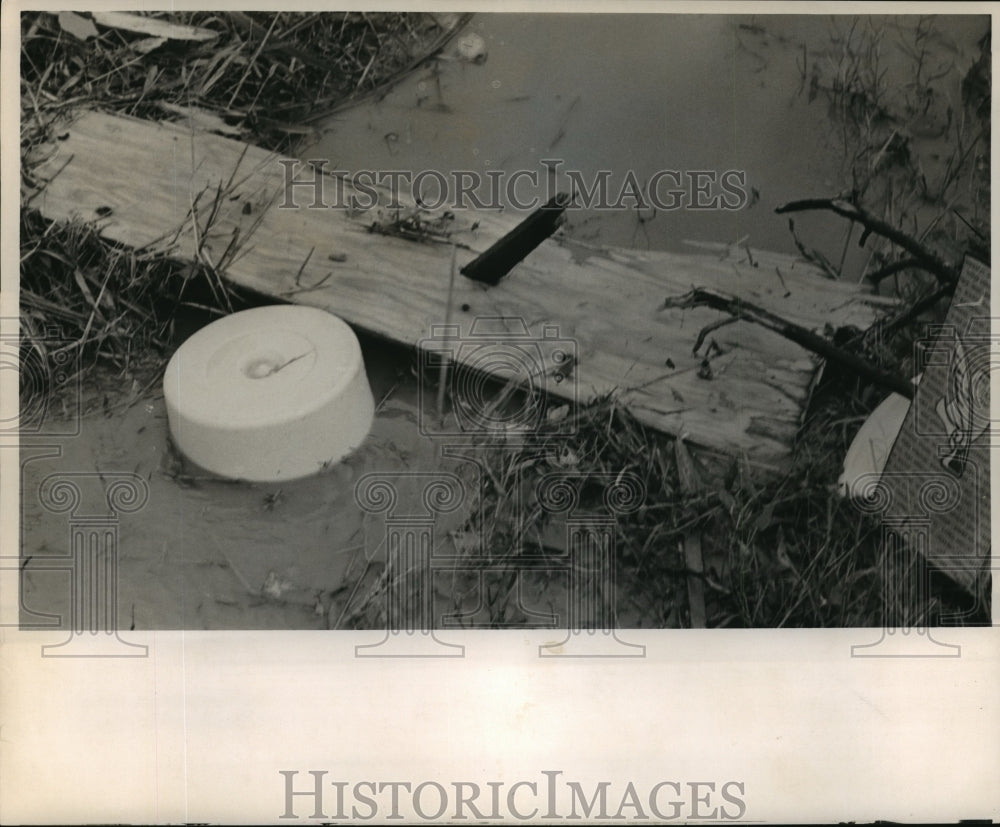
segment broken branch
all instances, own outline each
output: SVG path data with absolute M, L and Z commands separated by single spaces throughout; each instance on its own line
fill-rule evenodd
M 954 285 L 958 280 L 958 273 L 943 261 L 917 241 L 861 207 L 843 199 L 816 198 L 795 201 L 776 207 L 775 212 L 779 214 L 816 210 L 827 210 L 847 219 L 861 224 L 865 229 L 862 240 L 870 233 L 875 233 L 887 239 L 905 250 L 919 262 L 923 268 L 935 275 L 939 281 Z
M 874 365 L 862 358 L 833 344 L 821 336 L 806 328 L 786 320 L 764 309 L 744 301 L 737 296 L 706 288 L 697 288 L 681 296 L 666 299 L 660 309 L 706 306 L 729 314 L 739 320 L 758 324 L 775 332 L 830 361 L 838 363 L 869 381 L 912 399 L 915 391 L 912 382 L 896 374 L 890 373 Z
M 881 330 L 882 335 L 891 332 L 905 325 L 934 306 L 941 299 L 954 293 L 955 288 L 950 285 L 943 285 L 916 301 L 908 308 L 896 316 L 883 322 L 876 322 L 875 327 Z
M 878 284 L 884 279 L 911 268 L 918 267 L 922 267 L 921 263 L 916 259 L 910 258 L 888 264 L 880 269 L 866 275 L 864 278 L 874 284 Z

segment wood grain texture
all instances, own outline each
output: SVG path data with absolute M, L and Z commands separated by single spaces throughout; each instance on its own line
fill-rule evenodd
M 614 391 L 640 421 L 670 434 L 685 434 L 693 445 L 747 457 L 756 464 L 784 468 L 817 362 L 809 353 L 770 331 L 740 322 L 711 333 L 719 349 L 711 361 L 711 379 L 698 375 L 703 356 L 691 353 L 699 329 L 724 315 L 707 308 L 659 311 L 664 299 L 701 286 L 725 290 L 819 333 L 825 325 L 867 327 L 887 300 L 863 292 L 858 286 L 829 280 L 811 266 L 791 256 L 752 250 L 753 267 L 743 250 L 720 246 L 696 255 L 595 248 L 556 237 L 537 248 L 497 286 L 488 288 L 463 277 L 456 279 L 453 320 L 466 338 L 476 317 L 522 318 L 545 363 L 536 382 L 558 396 L 586 401 Z M 299 186 L 292 193 L 300 207 L 287 209 L 286 170 L 272 153 L 222 137 L 177 127 L 85 111 L 73 122 L 37 173 L 50 181 L 32 202 L 47 218 L 98 221 L 104 236 L 134 247 L 151 247 L 183 259 L 194 259 L 201 242 L 203 259 L 217 264 L 236 233 L 239 251 L 221 273 L 230 281 L 272 297 L 327 309 L 354 325 L 409 345 L 419 345 L 445 320 L 451 244 L 417 241 L 370 232 L 372 222 L 392 218 L 392 211 L 379 207 L 361 213 L 314 204 L 313 189 Z M 453 219 L 440 219 L 458 249 L 458 267 L 464 266 L 515 226 L 525 213 L 455 210 Z M 571 340 L 578 362 L 570 381 L 555 382 L 557 342 L 544 339 L 545 326 L 556 326 L 559 340 Z M 335 200 L 334 179 L 326 176 L 323 196 L 328 204 Z M 312 169 L 299 163 L 295 177 L 308 181 Z M 470 348 L 458 351 L 462 360 L 476 361 Z M 217 209 L 210 226 L 205 226 L 214 202 Z M 357 192 L 345 184 L 345 196 Z

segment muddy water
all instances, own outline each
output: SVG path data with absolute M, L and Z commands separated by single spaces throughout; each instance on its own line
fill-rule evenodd
M 328 159 L 331 169 L 441 171 L 450 182 L 458 169 L 482 175 L 481 201 L 492 203 L 488 172 L 525 170 L 538 175 L 538 187 L 522 175 L 515 194 L 522 203 L 551 192 L 548 160 L 560 162 L 554 184 L 569 189 L 571 169 L 590 187 L 606 169 L 610 201 L 620 209 L 583 209 L 570 215 L 570 235 L 615 245 L 684 251 L 686 239 L 715 242 L 747 238 L 751 246 L 796 253 L 785 219 L 772 214 L 775 206 L 789 200 L 838 194 L 846 185 L 840 139 L 821 94 L 810 101 L 809 80 L 814 64 L 826 74 L 846 67 L 847 39 L 858 49 L 867 23 L 851 29 L 850 18 L 832 19 L 826 16 L 572 15 L 481 14 L 474 17 L 468 31 L 481 37 L 489 55 L 480 65 L 456 59 L 455 48 L 405 80 L 380 101 L 339 112 L 324 124 L 323 138 L 303 152 L 304 157 Z M 960 107 L 958 81 L 977 55 L 975 43 L 989 28 L 985 18 L 941 18 L 926 41 L 928 68 L 953 67 L 937 82 L 956 110 Z M 888 87 L 897 91 L 913 79 L 912 45 L 917 18 L 878 18 L 873 25 L 884 29 L 879 65 Z M 844 223 L 823 216 L 803 215 L 796 219 L 804 238 L 836 261 L 842 246 Z M 643 185 L 660 170 L 679 173 L 659 179 L 660 205 L 671 209 L 635 209 L 635 199 L 620 199 L 630 170 Z M 725 194 L 722 177 L 727 170 L 740 173 L 745 200 Z M 437 178 L 425 176 L 421 190 L 430 201 L 438 194 Z M 721 209 L 723 201 L 742 210 Z
M 755 246 L 795 252 L 784 222 L 770 211 L 783 200 L 834 193 L 843 187 L 843 167 L 826 108 L 800 94 L 802 50 L 836 64 L 838 47 L 830 41 L 832 22 L 822 17 L 731 18 L 719 17 L 477 15 L 470 30 L 482 37 L 490 54 L 484 64 L 438 59 L 403 81 L 385 99 L 342 111 L 327 123 L 322 141 L 305 153 L 341 169 L 468 170 L 539 170 L 544 191 L 544 159 L 556 159 L 590 179 L 603 169 L 612 170 L 612 189 L 629 169 L 642 181 L 659 170 L 745 171 L 746 191 L 756 194 L 741 211 L 681 209 L 655 212 L 630 209 L 574 212 L 567 232 L 604 243 L 681 250 L 683 240 L 730 241 L 747 236 Z M 58 616 L 65 627 L 70 605 L 70 574 L 57 558 L 68 553 L 68 516 L 44 509 L 37 488 L 50 473 L 88 474 L 77 481 L 99 499 L 108 473 L 135 472 L 149 485 L 148 503 L 119 521 L 118 624 L 122 629 L 327 629 L 369 624 L 378 613 L 355 616 L 367 592 L 378 591 L 385 523 L 364 514 L 354 499 L 355 484 L 368 472 L 451 469 L 417 427 L 421 411 L 409 355 L 365 339 L 366 364 L 376 399 L 381 401 L 370 438 L 350 459 L 320 476 L 281 485 L 235 484 L 207 477 L 170 451 L 164 406 L 156 388 L 140 400 L 125 398 L 82 418 L 76 437 L 43 441 L 51 450 L 26 444 L 23 450 L 23 622 L 47 624 Z M 941 21 L 935 49 L 965 68 L 985 25 L 980 19 Z M 677 626 L 680 615 L 666 595 L 658 605 L 637 602 L 633 593 L 619 603 L 621 625 Z M 558 574 L 541 584 L 522 583 L 524 614 L 558 610 L 563 590 Z M 833 259 L 840 252 L 843 228 L 825 218 L 803 216 L 799 227 Z M 472 612 L 489 584 L 470 587 L 463 608 Z M 460 523 L 460 512 L 436 528 L 442 544 Z

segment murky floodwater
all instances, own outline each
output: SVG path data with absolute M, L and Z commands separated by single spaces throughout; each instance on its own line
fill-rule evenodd
M 321 141 L 303 155 L 328 158 L 333 169 L 536 171 L 545 190 L 545 159 L 555 159 L 590 182 L 606 168 L 613 193 L 630 169 L 641 182 L 660 170 L 679 171 L 689 184 L 694 171 L 745 173 L 746 204 L 742 210 L 586 210 L 572 213 L 568 232 L 579 237 L 625 246 L 682 249 L 683 240 L 730 241 L 747 236 L 758 247 L 795 252 L 785 221 L 771 211 L 784 200 L 837 193 L 844 185 L 839 143 L 823 101 L 802 93 L 804 56 L 841 66 L 844 46 L 830 41 L 846 24 L 823 17 L 790 17 L 477 15 L 470 28 L 484 39 L 490 55 L 484 64 L 437 59 L 407 78 L 382 100 L 345 110 L 331 118 Z M 47 511 L 38 500 L 38 487 L 50 473 L 89 474 L 76 480 L 100 493 L 113 472 L 136 473 L 148 484 L 148 503 L 119 522 L 118 621 L 121 628 L 324 628 L 352 626 L 351 606 L 364 605 L 364 591 L 378 588 L 385 524 L 364 515 L 353 497 L 357 481 L 372 471 L 423 471 L 451 467 L 416 427 L 421 413 L 406 353 L 366 340 L 366 363 L 379 409 L 370 438 L 356 454 L 326 474 L 283 485 L 235 484 L 205 477 L 169 451 L 163 399 L 156 394 L 83 418 L 79 435 L 54 441 L 58 456 L 27 444 L 23 450 L 23 621 L 44 623 L 46 613 L 69 617 L 70 573 L 57 559 L 68 552 L 69 515 Z M 974 58 L 976 42 L 989 25 L 982 18 L 939 19 L 931 45 L 935 61 L 952 60 L 956 107 L 958 79 Z M 842 243 L 843 227 L 825 217 L 802 216 L 800 230 L 834 259 Z M 677 625 L 677 611 L 632 603 L 622 625 Z M 906 65 L 893 43 L 904 40 L 911 23 L 887 22 L 886 63 L 890 79 Z M 557 578 L 523 597 L 538 610 L 551 609 L 561 588 Z M 461 512 L 438 526 L 441 543 L 461 524 Z
M 912 81 L 916 18 L 875 18 L 851 27 L 852 18 L 793 16 L 479 14 L 469 29 L 483 38 L 489 56 L 481 65 L 450 59 L 433 61 L 397 86 L 381 101 L 339 112 L 324 125 L 325 135 L 302 155 L 329 160 L 330 169 L 440 171 L 450 183 L 456 170 L 471 170 L 482 176 L 481 200 L 490 204 L 489 170 L 537 172 L 538 186 L 522 175 L 514 193 L 523 203 L 550 190 L 547 160 L 560 162 L 556 184 L 568 190 L 570 169 L 591 187 L 605 169 L 610 202 L 624 208 L 581 210 L 570 215 L 570 235 L 615 245 L 684 251 L 684 240 L 731 241 L 746 237 L 754 247 L 796 253 L 785 219 L 772 213 L 775 206 L 794 199 L 835 195 L 847 186 L 841 140 L 822 94 L 809 96 L 809 81 L 815 70 L 825 79 L 850 72 L 855 65 L 847 53 L 862 50 L 871 30 L 881 30 L 879 65 L 885 87 L 896 92 Z M 987 18 L 940 17 L 919 44 L 927 50 L 925 75 L 944 73 L 936 82 L 957 114 L 960 107 L 959 80 L 978 54 L 976 44 L 989 27 Z M 802 236 L 833 259 L 839 256 L 845 226 L 838 218 L 802 214 L 796 219 Z M 630 170 L 644 186 L 661 170 L 679 174 L 657 178 L 660 205 L 673 209 L 632 209 L 635 199 L 621 198 Z M 723 177 L 728 170 L 746 176 L 729 182 L 747 195 L 742 209 L 697 209 L 697 204 L 740 204 L 742 199 L 726 192 Z M 436 177 L 424 176 L 421 190 L 432 200 L 439 189 Z

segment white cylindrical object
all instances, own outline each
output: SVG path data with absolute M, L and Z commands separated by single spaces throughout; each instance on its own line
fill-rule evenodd
M 164 393 L 171 435 L 178 449 L 197 465 L 225 477 L 255 481 L 289 480 L 310 475 L 342 459 L 365 440 L 374 416 L 374 404 L 357 338 L 348 325 L 334 315 L 315 308 L 285 305 L 257 308 L 232 314 L 208 325 L 189 338 L 172 356 L 164 377 Z

